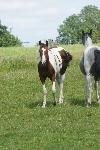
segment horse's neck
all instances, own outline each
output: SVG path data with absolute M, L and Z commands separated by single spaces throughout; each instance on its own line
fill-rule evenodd
M 87 40 L 85 43 L 85 48 L 90 47 L 88 46 L 92 46 L 93 43 L 92 42 L 91 38 L 89 36 Z

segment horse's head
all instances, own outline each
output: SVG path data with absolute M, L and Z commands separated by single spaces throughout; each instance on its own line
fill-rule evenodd
M 45 64 L 48 57 L 48 41 L 45 42 L 47 43 L 41 43 L 41 41 L 39 41 L 39 47 L 40 45 L 39 50 L 40 56 L 42 64 Z
M 83 45 L 87 46 L 86 47 L 90 45 L 92 45 L 92 39 L 91 38 L 92 34 L 92 30 L 91 28 L 90 32 L 86 32 L 82 31 L 82 41 Z

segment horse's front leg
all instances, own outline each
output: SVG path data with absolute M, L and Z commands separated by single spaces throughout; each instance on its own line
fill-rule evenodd
M 59 100 L 59 104 L 63 103 L 64 96 L 63 95 L 63 83 L 65 76 L 65 74 L 64 74 L 60 76 L 59 84 L 60 92 Z
M 43 85 L 42 83 L 43 91 L 43 96 L 44 100 L 43 98 L 43 103 L 42 107 L 45 108 L 46 102 L 46 97 L 47 91 L 45 86 L 45 82 Z
M 98 103 L 100 103 L 100 98 L 98 88 L 98 81 L 95 81 L 94 88 L 95 86 L 96 94 L 96 98 Z
M 40 79 L 42 83 L 43 95 L 43 103 L 42 107 L 45 108 L 46 102 L 46 96 L 47 92 L 45 84 L 46 77 L 44 77 L 40 75 Z
M 91 78 L 90 74 L 87 74 L 86 77 L 86 102 L 87 108 L 91 103 Z

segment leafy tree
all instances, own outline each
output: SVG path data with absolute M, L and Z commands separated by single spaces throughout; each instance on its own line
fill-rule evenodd
M 81 43 L 81 36 L 82 36 L 81 34 L 82 30 L 86 31 L 90 31 L 88 30 L 93 29 L 93 40 L 94 42 L 98 42 L 98 37 L 100 37 L 100 11 L 96 6 L 88 5 L 89 6 L 85 6 L 78 15 L 74 14 L 65 19 L 61 25 L 59 26 L 58 30 L 59 36 L 57 37 L 57 41 L 61 42 L 59 43 L 67 44 L 72 43 L 70 44 Z
M 76 43 L 77 40 L 78 42 L 79 37 L 78 39 L 79 28 L 80 30 L 79 25 L 79 21 L 80 21 L 78 16 L 74 14 L 74 15 L 68 17 L 70 18 L 66 18 L 66 19 L 63 23 L 58 30 L 59 32 L 60 37 L 61 41 L 60 39 L 61 43 L 68 43 L 66 44 L 72 43 L 72 44 Z
M 4 47 L 13 46 L 21 46 L 22 43 L 21 42 L 18 38 L 19 37 L 16 37 L 13 35 L 8 31 L 6 26 L 5 26 L 0 23 L 0 47 Z
M 98 38 L 100 35 L 100 10 L 95 6 L 90 5 L 85 7 L 81 10 L 80 16 L 81 22 L 82 28 L 81 26 L 82 29 L 87 31 L 91 29 L 93 29 L 93 37 L 92 37 L 95 43 L 96 41 L 97 43 Z

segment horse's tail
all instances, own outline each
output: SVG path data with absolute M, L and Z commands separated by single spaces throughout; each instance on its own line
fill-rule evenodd
M 100 50 L 96 49 L 94 52 L 95 60 L 94 64 L 95 70 L 95 77 L 97 80 L 100 79 Z
M 68 52 L 67 51 L 65 56 L 68 63 L 72 60 L 72 55 Z

